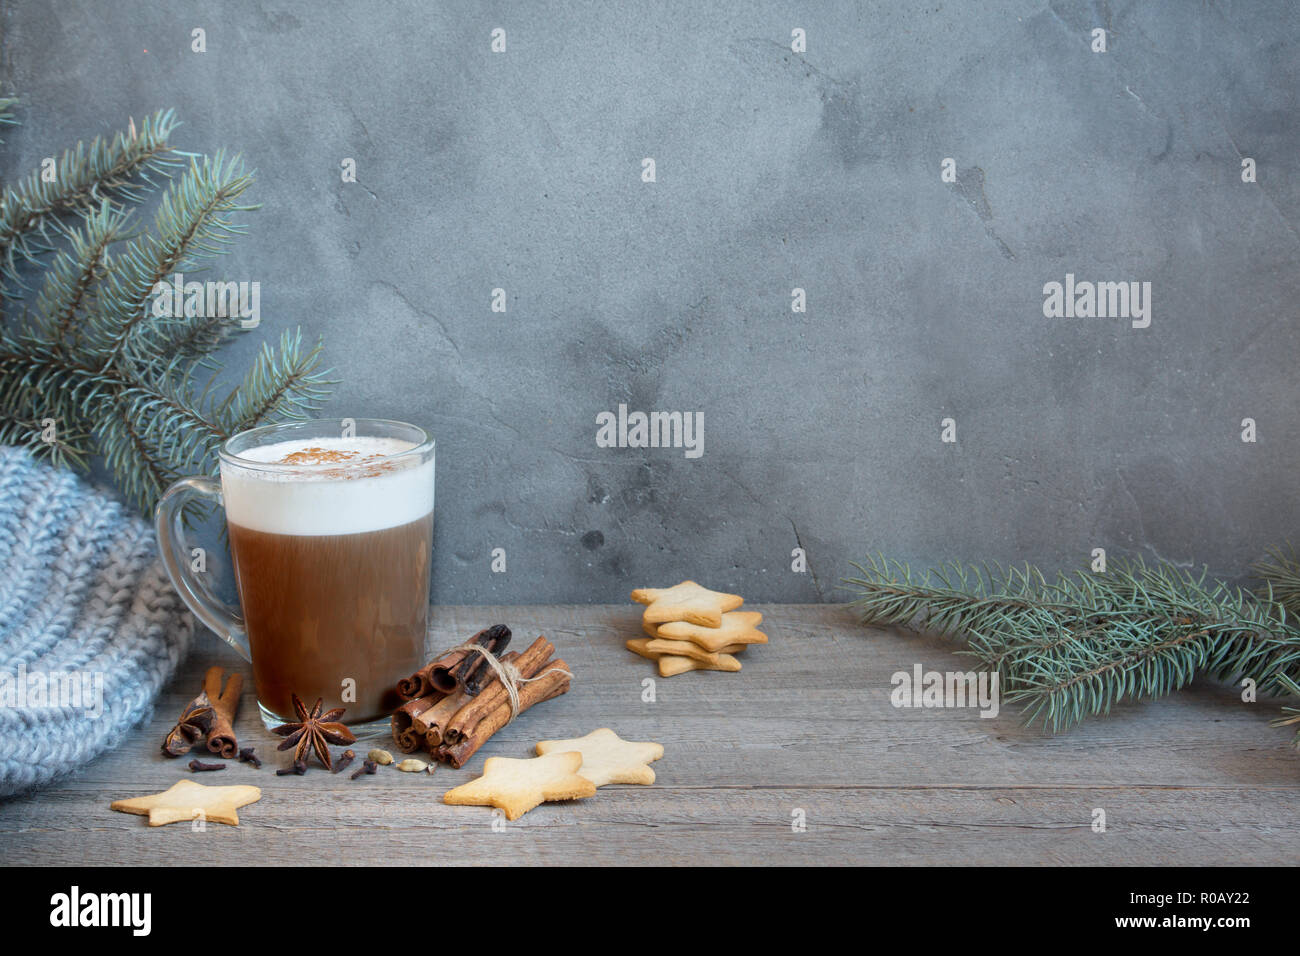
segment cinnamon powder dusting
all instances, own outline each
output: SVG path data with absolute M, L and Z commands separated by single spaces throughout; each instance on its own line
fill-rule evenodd
M 387 456 L 380 454 L 373 454 L 362 456 L 359 451 L 344 449 L 329 449 L 313 446 L 290 453 L 279 459 L 279 464 L 302 465 L 341 464 L 354 465 L 380 461 Z M 377 476 L 383 472 L 392 470 L 391 462 L 371 466 L 354 476 Z
M 281 458 L 278 463 L 289 464 L 321 464 L 349 462 L 358 460 L 358 452 L 344 449 L 328 449 L 317 447 L 309 447 L 291 453 Z M 369 458 L 381 457 L 373 455 Z

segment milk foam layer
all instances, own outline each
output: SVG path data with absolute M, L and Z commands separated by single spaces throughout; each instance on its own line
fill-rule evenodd
M 229 522 L 252 530 L 289 535 L 329 535 L 361 533 L 399 526 L 429 515 L 434 505 L 434 461 L 383 459 L 414 447 L 410 441 L 378 437 L 298 439 L 251 448 L 238 454 L 240 458 L 263 463 L 291 462 L 272 469 L 245 468 L 223 460 L 221 474 L 224 505 Z M 328 464 L 302 464 L 324 458 Z

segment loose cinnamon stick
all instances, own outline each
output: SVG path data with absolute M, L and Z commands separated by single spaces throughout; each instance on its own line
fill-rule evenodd
M 508 699 L 477 724 L 471 735 L 455 745 L 442 744 L 433 752 L 436 758 L 450 763 L 454 768 L 459 769 L 476 753 L 478 749 L 511 719 L 511 709 Z M 519 691 L 519 708 L 520 714 L 536 704 L 568 692 L 571 682 L 567 665 L 561 658 L 553 661 L 537 680 L 521 685 Z
M 478 696 L 464 706 L 451 719 L 442 735 L 444 742 L 454 746 L 471 734 L 475 726 L 487 715 L 491 713 L 503 702 L 508 702 L 509 697 L 507 689 L 493 672 L 493 681 L 485 686 Z M 539 637 L 528 648 L 517 656 L 513 662 L 523 678 L 531 678 L 541 671 L 554 651 L 554 646 L 544 637 Z
M 227 759 L 235 759 L 239 750 L 233 724 L 239 708 L 243 677 L 239 672 L 230 674 L 222 690 L 224 671 L 220 666 L 213 665 L 205 674 L 204 690 L 211 704 L 213 717 L 208 734 L 207 746 L 210 751 Z
M 404 753 L 413 753 L 420 749 L 424 742 L 424 733 L 415 731 L 414 722 L 416 717 L 433 707 L 446 695 L 434 691 L 432 694 L 410 701 L 398 708 L 393 714 L 391 720 L 392 735 L 397 747 Z
M 435 689 L 448 693 L 458 688 L 466 690 L 471 698 L 479 693 L 483 673 L 487 668 L 487 662 L 480 654 L 467 650 L 461 650 L 445 656 L 429 673 L 429 681 Z M 504 625 L 494 625 L 477 633 L 467 642 L 481 645 L 490 652 L 499 657 L 511 639 L 510 629 Z

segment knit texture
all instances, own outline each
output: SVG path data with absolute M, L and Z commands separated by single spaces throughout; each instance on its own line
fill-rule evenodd
M 117 745 L 127 732 L 148 715 L 159 690 L 171 677 L 188 646 L 195 626 L 158 561 L 152 526 L 111 495 L 70 472 L 35 461 L 23 450 L 0 446 L 0 798 L 42 786 L 79 769 L 103 751 Z

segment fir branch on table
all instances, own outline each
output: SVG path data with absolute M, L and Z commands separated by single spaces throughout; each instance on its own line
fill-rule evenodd
M 1122 699 L 1160 697 L 1184 686 L 1197 674 L 1227 681 L 1249 677 L 1262 687 L 1300 676 L 1300 629 L 1283 606 L 1164 562 L 1112 561 L 1106 573 L 1062 574 L 1050 580 L 1035 568 L 969 567 L 952 563 L 916 576 L 905 564 L 879 557 L 856 566 L 862 576 L 845 580 L 864 624 L 923 629 L 967 640 L 965 653 L 975 658 L 983 669 L 998 673 L 1007 703 L 1024 703 L 1029 722 L 1040 721 L 1054 733 L 1090 716 L 1105 714 Z
M 1287 716 L 1278 717 L 1271 722 L 1271 726 L 1289 726 L 1300 723 L 1300 708 L 1285 706 L 1281 709 Z M 1295 697 L 1300 698 L 1300 683 L 1286 676 L 1280 676 L 1279 681 L 1285 691 Z M 1293 746 L 1300 748 L 1300 729 L 1297 729 L 1295 738 L 1293 740 Z
M 1300 559 L 1290 546 L 1271 549 L 1268 553 L 1268 558 L 1256 563 L 1253 567 L 1254 571 L 1264 582 L 1257 592 L 1263 598 L 1276 601 L 1286 607 L 1291 615 L 1300 618 Z
M 321 367 L 321 345 L 305 348 L 298 330 L 284 332 L 276 349 L 265 343 L 241 382 L 223 393 L 213 353 L 240 328 L 232 318 L 205 315 L 153 316 L 154 287 L 221 254 L 244 230 L 238 215 L 258 208 L 241 198 L 254 181 L 237 157 L 180 154 L 168 142 L 177 122 L 167 110 L 109 139 L 101 138 L 63 153 L 53 183 L 35 172 L 0 195 L 0 281 L 8 298 L 22 300 L 27 280 L 44 270 L 43 282 L 20 318 L 0 321 L 0 443 L 21 445 L 59 465 L 86 467 L 93 454 L 101 455 L 124 494 L 147 512 L 172 480 L 183 475 L 211 471 L 217 447 L 233 434 L 262 423 L 308 416 L 326 396 L 330 381 Z M 149 232 L 136 226 L 132 207 L 156 187 L 152 173 L 167 179 Z M 12 100 L 0 99 L 0 124 L 12 121 Z

